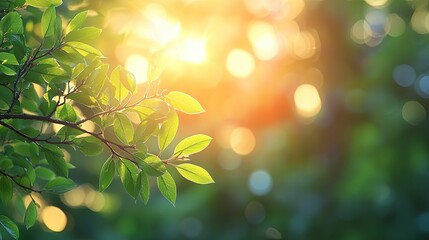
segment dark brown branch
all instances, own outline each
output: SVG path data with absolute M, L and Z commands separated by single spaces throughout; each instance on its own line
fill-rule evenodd
M 15 184 L 24 189 L 28 191 L 36 192 L 38 193 L 42 193 L 43 191 L 31 188 L 31 187 L 24 185 L 17 181 L 15 176 L 13 176 L 5 172 L 0 170 L 0 174 L 1 174 L 11 179 Z

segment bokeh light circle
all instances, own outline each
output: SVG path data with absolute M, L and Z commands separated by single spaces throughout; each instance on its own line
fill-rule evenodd
M 249 183 L 249 188 L 250 190 L 253 194 L 261 196 L 261 195 L 265 195 L 271 190 L 272 186 L 272 180 L 271 176 L 267 171 L 263 170 L 256 170 L 250 175 L 248 185 Z

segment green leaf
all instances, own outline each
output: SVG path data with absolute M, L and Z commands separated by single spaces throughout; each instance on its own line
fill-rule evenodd
M 42 36 L 48 37 L 49 36 L 53 35 L 54 33 L 55 27 L 54 29 L 56 18 L 56 14 L 55 7 L 51 6 L 52 7 L 48 7 L 43 14 L 41 20 L 41 26 Z
M 190 181 L 200 184 L 207 184 L 214 183 L 214 181 L 208 172 L 204 169 L 203 168 L 193 164 L 186 163 L 184 164 L 176 165 L 176 168 L 178 171 L 182 176 Z
M 45 180 L 49 181 L 55 178 L 55 173 L 51 170 L 47 168 L 39 166 L 35 168 L 35 170 L 37 178 L 42 179 L 40 180 Z
M 125 99 L 129 94 L 134 92 L 136 88 L 135 81 L 135 80 L 132 74 L 127 71 L 121 66 L 117 66 L 112 72 L 110 76 L 110 80 L 112 85 L 115 89 L 115 98 L 119 101 L 121 101 Z
M 78 50 L 80 52 L 84 52 L 98 56 L 103 56 L 101 52 L 97 49 L 93 47 L 90 45 L 80 42 L 76 42 L 72 41 L 74 42 L 69 42 L 66 44 L 74 49 Z M 83 53 L 82 55 L 84 55 Z
M 3 64 L 13 65 L 17 65 L 19 64 L 14 54 L 9 53 L 5 52 L 0 52 L 0 63 Z
M 170 111 L 170 109 L 166 102 L 160 99 L 154 98 L 150 99 L 148 99 L 143 101 L 137 106 L 133 108 L 139 115 L 142 121 L 144 121 L 148 119 L 148 118 L 153 119 L 161 119 L 167 117 L 167 116 Z
M 2 73 L 8 76 L 15 76 L 17 74 L 16 71 L 4 65 L 0 64 L 0 73 Z
M 161 193 L 167 200 L 173 204 L 173 206 L 174 206 L 177 194 L 176 185 L 174 180 L 168 171 L 167 171 L 161 176 L 157 177 L 157 185 Z
M 27 229 L 31 228 L 35 223 L 37 219 L 37 209 L 36 204 L 32 201 L 31 201 L 26 210 L 24 218 L 24 223 Z
M 13 167 L 13 163 L 12 160 L 7 157 L 3 155 L 0 155 L 0 169 L 5 170 L 7 170 Z
M 138 176 L 137 181 L 140 181 L 140 185 L 141 187 L 140 191 L 140 195 L 145 205 L 146 205 L 149 199 L 150 193 L 150 187 L 149 183 L 148 178 L 144 171 L 141 171 Z
M 171 143 L 175 136 L 177 132 L 179 121 L 177 114 L 175 111 L 171 111 L 168 117 L 164 122 L 161 127 L 158 136 L 158 145 L 160 150 L 162 151 Z
M 72 122 L 75 122 L 77 119 L 77 115 L 72 105 L 68 103 L 65 103 L 65 104 L 59 107 L 58 108 L 57 112 L 58 114 L 58 118 L 61 120 Z
M 69 23 L 66 29 L 65 33 L 67 34 L 72 31 L 79 28 L 85 21 L 87 17 L 88 13 L 88 11 L 84 11 L 75 15 L 75 16 Z
M 212 139 L 212 138 L 206 135 L 202 134 L 198 134 L 186 138 L 182 140 L 182 141 L 178 143 L 174 151 L 174 155 L 177 156 L 185 155 L 189 155 L 197 153 L 205 149 L 210 143 Z
M 0 215 L 0 223 L 3 227 L 9 234 L 12 238 L 17 239 L 19 238 L 19 230 L 17 226 L 12 220 L 7 217 L 3 215 Z
M 129 144 L 133 141 L 134 129 L 132 124 L 130 120 L 125 114 L 121 113 L 117 113 L 113 124 L 114 131 L 116 135 L 121 142 L 125 144 Z
M 135 187 L 138 174 L 138 170 L 136 165 L 128 160 L 122 159 L 121 160 L 117 162 L 119 163 L 119 167 L 117 168 L 118 174 L 123 185 L 127 192 L 133 197 L 135 197 L 135 191 L 136 191 Z
M 197 114 L 205 112 L 205 111 L 199 102 L 191 96 L 182 92 L 175 91 L 171 91 L 173 92 L 168 93 L 165 97 L 168 101 L 175 109 L 183 112 L 189 114 Z
M 0 198 L 2 201 L 2 202 L 6 204 L 9 203 L 12 198 L 13 194 L 13 184 L 12 180 L 8 177 L 7 176 L 4 176 L 0 177 L 0 190 L 1 188 L 0 194 Z
M 11 42 L 13 45 L 13 50 L 15 55 L 14 55 L 19 62 L 22 60 L 25 55 L 26 45 L 24 35 L 20 34 L 12 34 L 10 37 Z
M 62 152 L 59 147 L 52 145 L 45 144 L 47 145 L 43 145 L 42 150 L 49 164 L 52 169 L 56 174 L 65 177 L 69 176 L 68 175 L 68 168 L 66 163 L 64 159 L 64 156 Z
M 96 156 L 102 153 L 103 149 L 103 143 L 98 139 L 92 136 L 88 137 L 81 138 L 75 139 L 74 138 L 74 142 L 78 145 L 80 151 L 87 156 Z
M 66 42 L 70 42 L 74 41 L 87 43 L 87 42 L 95 39 L 98 38 L 101 33 L 101 29 L 99 29 L 95 27 L 87 27 L 75 30 L 74 30 L 70 32 L 66 35 L 64 39 Z
M 99 181 L 99 191 L 102 192 L 110 185 L 113 179 L 115 171 L 115 162 L 114 162 L 112 157 L 110 157 L 103 165 L 100 172 Z
M 137 127 L 134 138 L 136 143 L 142 143 L 146 142 L 155 131 L 158 127 L 158 123 L 154 121 L 143 121 L 145 122 L 141 122 Z
M 58 177 L 53 179 L 46 184 L 44 188 L 49 192 L 60 194 L 60 193 L 64 193 L 74 188 L 76 185 L 71 179 L 62 177 Z
M 133 155 L 137 160 L 139 164 L 142 168 L 148 175 L 155 176 L 160 176 L 164 174 L 167 170 L 165 164 L 162 162 L 160 158 L 154 155 L 147 155 L 139 153 L 137 153 Z
M 5 35 L 22 34 L 24 33 L 23 22 L 21 16 L 16 12 L 10 12 L 3 17 L 0 22 L 0 35 Z
M 27 4 L 34 7 L 38 7 L 41 8 L 46 7 L 50 7 L 52 5 L 56 7 L 62 4 L 62 0 L 26 0 Z

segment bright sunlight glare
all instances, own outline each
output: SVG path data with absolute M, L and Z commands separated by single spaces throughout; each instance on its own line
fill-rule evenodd
M 145 57 L 141 55 L 134 54 L 129 56 L 126 60 L 125 64 L 125 68 L 132 73 L 135 77 L 137 84 L 139 84 L 143 83 L 147 81 L 148 64 L 148 60 Z
M 179 44 L 177 51 L 178 57 L 183 61 L 189 62 L 197 64 L 199 63 L 203 63 L 206 59 L 206 40 L 203 38 L 197 38 L 189 37 Z
M 227 57 L 226 64 L 227 69 L 229 73 L 235 77 L 240 78 L 245 78 L 251 75 L 255 68 L 255 60 L 253 56 L 248 52 L 244 50 L 240 49 L 235 49 L 231 50 Z
M 248 34 L 248 38 L 253 46 L 253 50 L 256 56 L 261 60 L 269 60 L 273 58 L 277 55 L 279 51 L 279 47 L 277 39 L 275 30 L 272 25 L 265 22 L 260 21 L 256 21 L 249 24 Z
M 301 116 L 306 117 L 313 117 L 317 115 L 320 111 L 322 106 L 321 101 L 319 94 L 317 90 L 313 85 L 307 84 L 303 84 L 298 87 L 295 92 L 294 97 L 296 107 L 297 111 Z

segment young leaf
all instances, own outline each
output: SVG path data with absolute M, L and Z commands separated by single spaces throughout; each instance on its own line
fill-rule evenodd
M 134 153 L 135 158 L 137 159 L 139 164 L 146 173 L 151 176 L 159 176 L 163 175 L 166 171 L 167 170 L 164 163 L 160 160 L 160 158 L 154 155 L 150 155 L 146 156 L 145 154 L 136 153 L 135 155 Z
M 17 239 L 19 238 L 19 230 L 17 226 L 12 220 L 7 217 L 3 215 L 0 215 L 0 223 L 3 227 L 9 234 L 12 238 Z
M 74 188 L 76 185 L 72 180 L 67 178 L 61 177 L 57 177 L 50 181 L 45 185 L 45 190 L 47 190 L 49 192 L 56 193 L 58 194 L 66 192 Z
M 179 121 L 177 114 L 175 111 L 171 111 L 168 117 L 164 122 L 161 127 L 158 136 L 158 145 L 160 150 L 162 151 L 171 143 L 175 136 L 177 132 Z
M 12 198 L 13 192 L 13 185 L 12 181 L 9 177 L 3 176 L 1 177 L 0 178 L 0 190 L 1 188 L 0 194 L 0 198 L 2 201 L 2 202 L 6 204 L 9 203 Z
M 167 200 L 173 204 L 174 207 L 175 203 L 175 202 L 177 194 L 176 185 L 174 180 L 168 171 L 167 171 L 161 176 L 157 177 L 157 185 L 161 193 Z
M 139 172 L 138 181 L 140 181 L 140 185 L 141 187 L 140 191 L 140 195 L 145 205 L 146 205 L 149 199 L 150 193 L 150 188 L 148 178 L 144 171 Z
M 178 171 L 182 176 L 190 181 L 200 184 L 207 184 L 214 183 L 214 181 L 208 172 L 204 169 L 200 167 L 193 164 L 186 163 L 184 164 L 176 165 L 176 168 Z
M 115 171 L 115 164 L 112 157 L 110 157 L 103 165 L 100 172 L 99 181 L 99 191 L 102 192 L 110 185 L 113 179 Z
M 37 219 L 37 209 L 36 204 L 32 201 L 31 201 L 26 210 L 24 218 L 24 222 L 27 229 L 31 228 L 35 223 Z
M 202 134 L 198 134 L 186 138 L 179 142 L 176 147 L 174 153 L 175 156 L 187 155 L 191 155 L 192 154 L 197 153 L 205 149 L 210 143 L 212 139 L 212 138 L 206 135 Z
M 59 147 L 58 147 L 54 145 L 45 144 L 47 145 L 43 145 L 42 150 L 45 155 L 47 161 L 52 169 L 56 174 L 65 177 L 69 176 L 68 175 L 68 168 L 66 163 L 64 159 L 64 156 L 62 152 Z
M 39 8 L 48 7 L 52 5 L 56 7 L 62 4 L 62 0 L 26 0 L 26 3 L 31 6 L 36 7 L 41 7 Z
M 69 23 L 66 29 L 65 34 L 67 34 L 72 31 L 79 28 L 85 21 L 87 17 L 88 11 L 84 11 L 75 15 L 75 16 Z
M 132 124 L 130 120 L 125 114 L 121 113 L 117 113 L 113 124 L 114 131 L 116 135 L 121 142 L 125 144 L 129 144 L 133 141 L 134 129 Z
M 172 106 L 176 109 L 185 113 L 190 114 L 197 114 L 205 112 L 205 111 L 199 102 L 191 96 L 182 92 L 175 91 L 171 91 L 173 92 L 168 93 L 165 97 Z
M 56 14 L 55 7 L 51 6 L 52 7 L 48 7 L 43 14 L 41 20 L 41 26 L 42 36 L 46 37 L 50 36 L 54 34 L 54 27 L 56 18 Z

